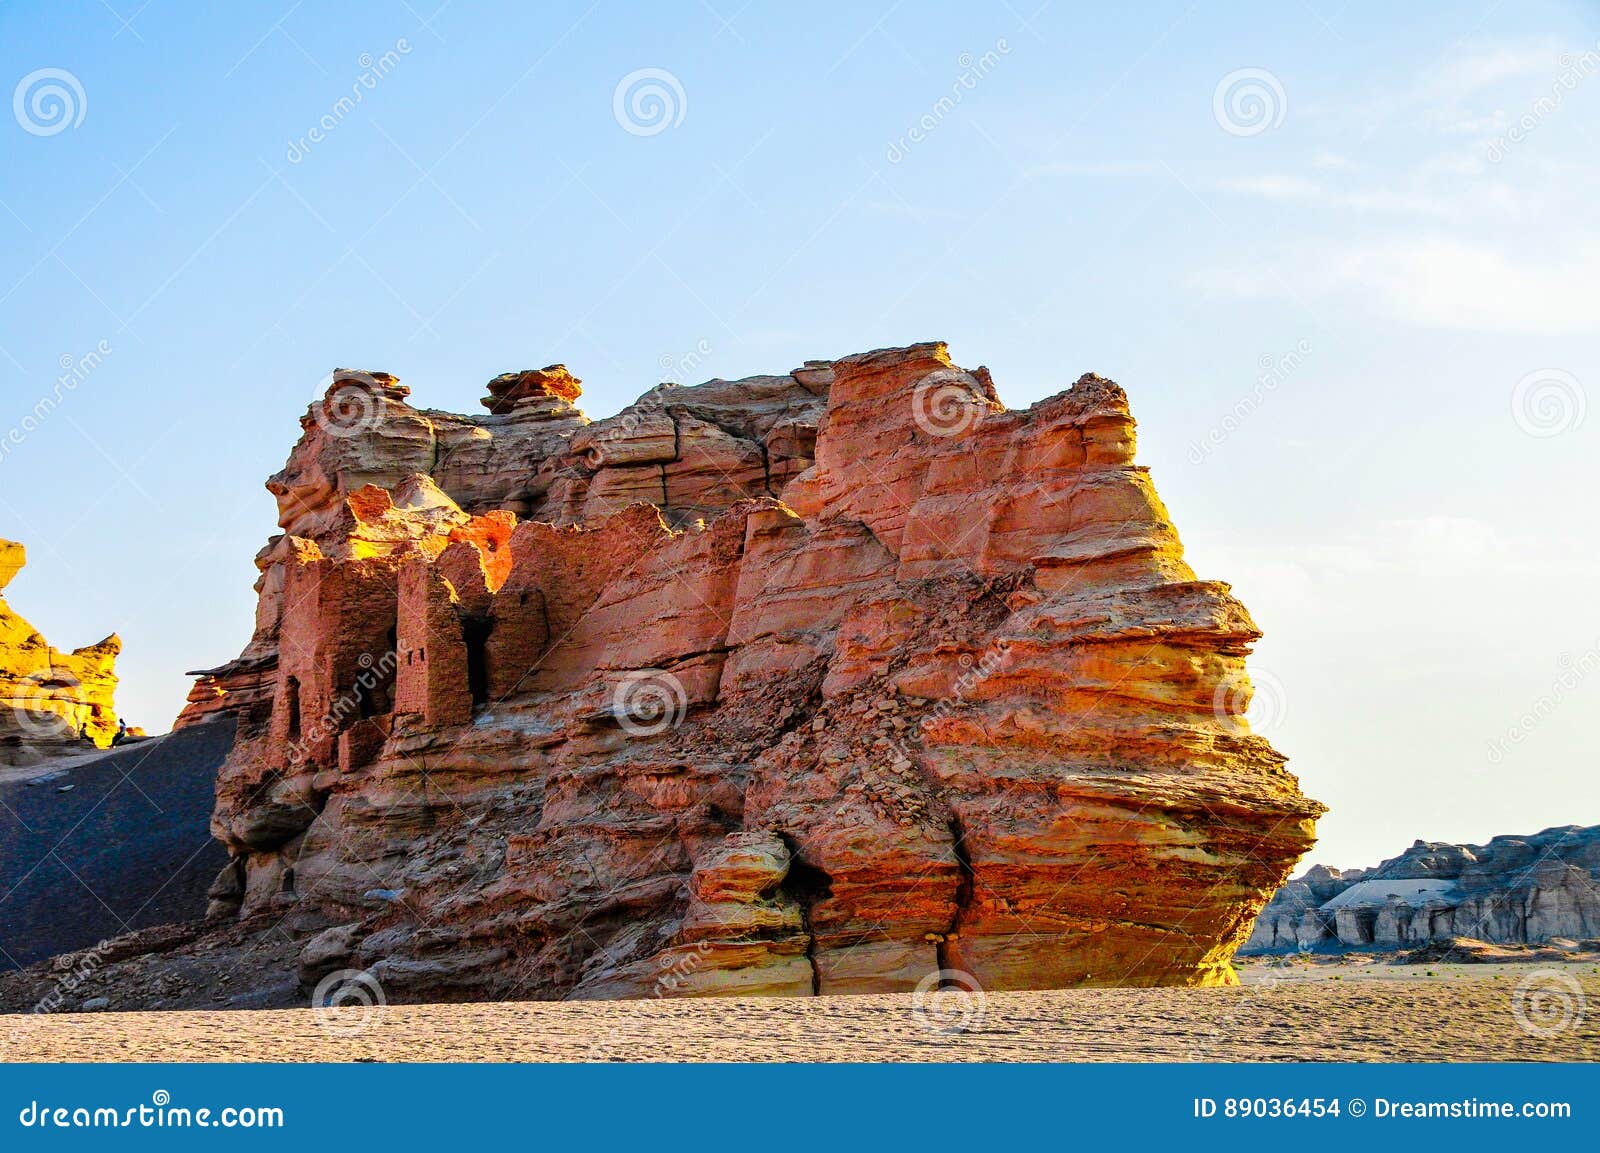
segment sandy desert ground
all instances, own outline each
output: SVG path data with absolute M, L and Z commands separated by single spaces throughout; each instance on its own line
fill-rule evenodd
M 787 1000 L 670 1000 L 600 1003 L 511 1003 L 249 1011 L 106 1013 L 0 1017 L 0 1059 L 11 1061 L 143 1060 L 300 1061 L 1012 1061 L 1600 1060 L 1600 969 L 1592 964 L 1541 967 L 1543 999 L 1532 997 L 1530 965 L 1445 965 L 1327 964 L 1283 967 L 1245 965 L 1243 987 L 1206 990 L 1077 990 L 988 994 L 982 999 L 947 992 L 920 1003 L 910 994 Z

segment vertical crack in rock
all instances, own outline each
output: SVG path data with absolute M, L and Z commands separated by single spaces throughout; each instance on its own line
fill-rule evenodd
M 821 995 L 821 978 L 816 962 L 817 941 L 814 920 L 814 908 L 819 902 L 832 896 L 832 880 L 826 872 L 801 860 L 796 842 L 790 835 L 780 834 L 780 838 L 790 854 L 788 871 L 778 890 L 799 906 L 802 930 L 806 939 L 805 957 L 811 972 L 811 995 Z
M 429 452 L 430 466 L 427 471 L 431 474 L 438 472 L 440 467 L 443 462 L 441 458 L 441 445 L 437 427 L 432 420 L 425 417 L 423 418 L 429 437 Z
M 957 969 L 951 958 L 950 940 L 959 938 L 963 920 L 974 897 L 975 874 L 965 840 L 965 833 L 960 817 L 952 814 L 948 826 L 952 841 L 952 850 L 959 869 L 959 877 L 954 897 L 954 905 L 948 926 L 941 935 L 935 951 L 939 970 Z

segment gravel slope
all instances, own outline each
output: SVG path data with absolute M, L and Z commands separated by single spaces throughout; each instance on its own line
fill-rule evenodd
M 19 770 L 0 778 L 0 969 L 12 969 L 137 928 L 198 918 L 204 914 L 206 888 L 226 861 L 226 852 L 209 834 L 215 774 L 232 744 L 231 720 L 194 727 L 99 755 Z

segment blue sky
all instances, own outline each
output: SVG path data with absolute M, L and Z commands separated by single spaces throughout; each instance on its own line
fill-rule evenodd
M 63 364 L 98 360 L 0 460 L 0 533 L 31 548 L 9 600 L 64 647 L 121 632 L 124 715 L 161 729 L 188 689 L 183 671 L 234 656 L 251 630 L 253 554 L 275 526 L 263 479 L 281 465 L 319 381 L 336 365 L 395 372 L 423 405 L 469 412 L 497 372 L 564 361 L 584 380 L 589 414 L 610 414 L 665 375 L 739 377 L 878 346 L 944 338 L 961 364 L 989 364 L 1004 400 L 1021 407 L 1093 370 L 1125 384 L 1141 426 L 1141 449 L 1202 576 L 1231 580 L 1267 634 L 1252 665 L 1262 686 L 1257 718 L 1313 794 L 1333 805 L 1315 859 L 1366 865 L 1418 838 L 1472 839 L 1600 818 L 1591 717 L 1600 692 L 1600 610 L 1593 595 L 1597 424 L 1586 405 L 1600 378 L 1593 286 L 1600 184 L 1600 8 L 1591 4 L 1137 6 L 1001 4 L 515 4 L 189 5 L 100 0 L 0 7 L 0 76 L 15 113 L 0 120 L 0 439 L 57 388 Z M 667 120 L 615 108 L 619 83 L 644 68 L 666 72 Z M 31 95 L 54 85 L 67 103 L 33 105 Z

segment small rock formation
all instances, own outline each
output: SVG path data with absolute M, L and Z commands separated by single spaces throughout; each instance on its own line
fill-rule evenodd
M 525 402 L 554 400 L 572 404 L 581 394 L 581 381 L 571 375 L 564 365 L 553 365 L 541 370 L 527 370 L 520 372 L 503 374 L 488 383 L 490 395 L 481 402 L 493 415 L 509 415 Z
M 1418 841 L 1400 855 L 1369 870 L 1336 870 L 1317 865 L 1284 886 L 1260 915 L 1246 947 L 1250 951 L 1305 948 L 1408 946 L 1461 938 L 1501 944 L 1542 944 L 1558 938 L 1584 939 L 1600 936 L 1600 827 L 1563 826 L 1528 836 L 1498 836 L 1483 846 Z
M 373 971 L 390 997 L 589 998 L 906 991 L 937 970 L 964 970 L 987 988 L 1233 983 L 1230 959 L 1266 899 L 1310 845 L 1321 805 L 1304 797 L 1276 751 L 1248 729 L 1245 657 L 1260 633 L 1224 583 L 1196 580 L 1146 470 L 1134 463 L 1134 425 L 1121 387 L 1093 375 L 1023 412 L 1003 408 L 985 369 L 964 372 L 933 343 L 809 363 L 789 374 L 655 388 L 616 416 L 592 423 L 573 406 L 579 383 L 561 366 L 497 377 L 477 418 L 413 408 L 393 376 L 344 370 L 308 414 L 286 467 L 269 480 L 283 531 L 260 552 L 256 631 L 239 659 L 201 674 L 182 725 L 236 715 L 240 736 L 219 778 L 213 829 L 234 856 L 212 890 L 214 915 L 270 916 L 305 938 L 300 980 L 356 965 Z
M 112 703 L 115 686 L 114 662 L 121 646 L 115 634 L 94 645 L 68 652 L 52 647 L 28 622 L 14 612 L 0 595 L 0 765 L 29 765 L 52 756 L 108 747 L 117 731 L 117 717 Z M 0 594 L 26 563 L 24 545 L 0 539 Z

